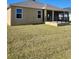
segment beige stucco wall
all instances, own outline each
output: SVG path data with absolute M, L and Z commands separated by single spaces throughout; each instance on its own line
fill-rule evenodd
M 11 9 L 10 7 L 7 11 L 7 24 L 10 25 L 11 25 Z
M 11 25 L 26 24 L 30 24 L 37 23 L 43 23 L 43 22 L 42 18 L 39 18 L 38 20 L 37 15 L 37 10 L 40 10 L 40 9 L 27 8 L 23 7 L 11 7 L 11 17 L 12 15 L 11 21 Z M 15 10 L 18 8 L 22 8 L 23 10 L 23 18 L 21 19 L 17 19 L 15 15 L 16 15 Z M 42 11 L 43 10 L 41 10 L 41 11 Z

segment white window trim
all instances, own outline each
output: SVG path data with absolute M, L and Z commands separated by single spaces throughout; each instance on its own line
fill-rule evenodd
M 23 8 L 17 8 L 15 10 L 15 18 L 18 19 L 23 19 Z M 21 9 L 22 11 L 21 15 L 22 13 L 22 18 L 18 18 L 16 17 L 18 13 L 16 13 L 16 11 L 17 9 Z M 20 13 L 19 12 L 19 14 L 20 14 Z

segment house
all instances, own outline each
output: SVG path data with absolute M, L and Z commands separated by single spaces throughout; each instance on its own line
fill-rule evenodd
M 35 0 L 29 0 L 27 1 L 22 2 L 18 3 L 15 3 L 8 6 L 7 11 L 7 21 L 8 25 L 13 26 L 14 25 L 27 24 L 31 24 L 44 23 L 48 24 L 50 21 L 53 25 L 54 23 L 52 22 L 56 22 L 56 23 L 60 21 L 64 22 L 68 22 L 69 20 L 69 11 L 61 8 L 58 8 L 58 7 L 47 4 L 40 3 Z

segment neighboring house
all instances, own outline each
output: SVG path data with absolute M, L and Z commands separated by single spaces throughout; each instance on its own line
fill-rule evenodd
M 7 21 L 8 25 L 13 25 L 26 24 L 31 24 L 41 23 L 50 22 L 57 21 L 61 21 L 65 22 L 63 21 L 68 22 L 69 20 L 69 11 L 64 9 L 53 6 L 46 4 L 39 3 L 35 0 L 30 0 L 26 2 L 25 0 L 25 2 L 15 3 L 8 6 L 7 11 L 7 19 L 8 17 Z

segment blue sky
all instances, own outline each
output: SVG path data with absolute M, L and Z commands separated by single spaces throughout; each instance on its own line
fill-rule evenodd
M 46 3 L 52 5 L 54 5 L 61 8 L 70 7 L 71 7 L 71 0 L 37 0 L 42 3 Z M 25 0 L 8 0 L 7 3 L 10 4 L 18 2 L 27 1 Z

